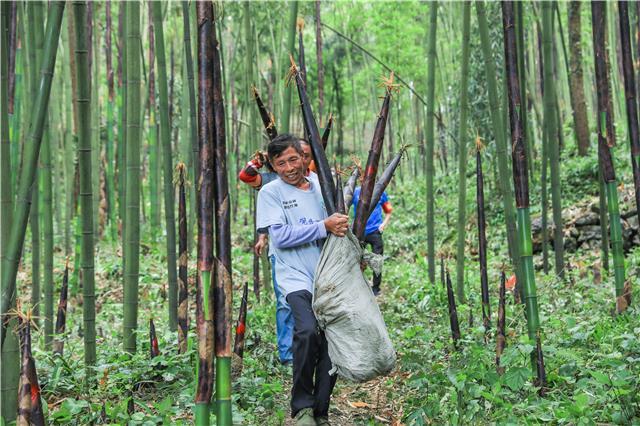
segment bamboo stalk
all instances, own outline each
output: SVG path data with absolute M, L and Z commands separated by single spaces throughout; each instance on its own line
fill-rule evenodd
M 126 23 L 126 71 L 127 75 L 126 90 L 126 174 L 125 178 L 126 208 L 124 231 L 124 300 L 123 339 L 125 352 L 136 353 L 136 334 L 138 315 L 138 293 L 140 241 L 140 155 L 141 123 L 140 104 L 141 98 L 140 59 L 140 4 L 135 2 L 126 3 L 125 19 Z
M 449 273 L 447 270 L 446 275 L 446 281 L 447 293 L 448 307 L 450 327 L 454 346 L 457 350 L 457 343 L 461 336 L 460 331 L 455 298 Z
M 57 310 L 57 315 L 55 327 L 55 333 L 57 337 L 53 343 L 53 352 L 63 356 L 64 349 L 64 336 L 61 336 L 65 333 L 66 325 L 66 317 L 68 298 L 68 279 L 69 275 L 68 258 L 65 263 L 65 267 L 62 282 L 59 302 Z
M 43 414 L 40 393 L 41 390 L 38 381 L 37 373 L 34 359 L 32 355 L 31 344 L 31 324 L 32 318 L 31 313 L 29 310 L 26 315 L 18 314 L 19 331 L 22 350 L 22 354 L 18 400 L 18 412 L 17 425 L 24 425 L 45 426 L 45 419 Z
M 485 332 L 485 339 L 486 339 L 490 326 L 491 317 L 488 282 L 487 269 L 487 247 L 485 214 L 484 195 L 484 183 L 482 167 L 481 150 L 481 143 L 478 139 L 476 150 L 476 178 L 477 182 L 476 189 L 477 211 L 478 241 L 479 264 L 480 270 L 481 295 L 482 301 L 482 315 Z
M 262 100 L 256 87 L 252 85 L 252 93 L 257 104 L 261 118 L 267 134 L 270 140 L 273 140 L 278 135 L 273 115 L 267 109 Z
M 465 293 L 464 289 L 465 285 L 464 275 L 466 220 L 466 173 L 468 149 L 467 134 L 469 58 L 470 44 L 470 2 L 465 2 L 463 9 L 462 57 L 461 61 L 460 82 L 460 98 L 459 105 L 460 111 L 458 144 L 458 195 L 457 216 L 456 271 L 456 296 L 461 303 L 465 303 Z
M 633 64 L 633 57 L 631 51 L 631 45 L 629 23 L 628 2 L 619 0 L 618 4 L 620 25 L 620 35 L 622 50 L 620 53 L 623 66 L 625 94 L 629 139 L 631 150 L 631 160 L 634 182 L 636 209 L 639 220 L 640 218 L 640 133 L 638 123 L 638 109 L 635 76 Z
M 83 305 L 83 330 L 85 354 L 85 365 L 87 369 L 87 378 L 92 377 L 90 367 L 95 364 L 96 356 L 95 315 L 94 247 L 93 206 L 92 190 L 91 123 L 90 107 L 91 102 L 88 41 L 86 36 L 87 6 L 85 2 L 75 2 L 73 6 L 76 40 L 76 67 L 78 91 L 76 102 L 78 113 L 78 134 L 79 138 L 78 153 L 80 176 L 80 199 L 82 236 L 81 241 L 81 261 Z
M 600 161 L 602 180 L 605 186 L 609 216 L 610 238 L 613 256 L 616 299 L 616 313 L 621 313 L 625 310 L 630 302 L 630 293 L 625 292 L 625 267 L 617 189 L 617 181 L 610 147 L 615 146 L 614 135 L 609 131 L 613 126 L 613 118 L 608 112 L 608 107 L 610 103 L 609 80 L 607 61 L 607 55 L 605 43 L 606 21 L 606 15 L 605 2 L 591 2 L 592 18 L 593 40 L 598 101 L 598 156 Z
M 215 284 L 213 289 L 216 366 L 216 404 L 217 412 L 216 419 L 218 425 L 232 425 L 231 396 L 231 361 L 232 347 L 231 343 L 232 299 L 231 225 L 227 171 L 225 120 L 223 96 L 220 45 L 216 37 L 215 27 L 217 18 L 214 11 L 212 23 L 212 36 L 213 50 L 212 59 L 213 107 L 215 136 L 214 141 L 214 153 L 215 235 L 216 251 L 214 260 Z
M 295 79 L 298 91 L 302 112 L 304 122 L 309 134 L 309 138 L 315 163 L 317 168 L 318 176 L 325 207 L 329 216 L 336 211 L 334 200 L 335 188 L 329 165 L 323 148 L 322 147 L 317 125 L 314 117 L 301 74 L 292 57 L 290 57 L 291 65 L 290 76 Z
M 551 188 L 554 229 L 555 274 L 562 279 L 564 278 L 564 248 L 561 195 L 559 154 L 560 150 L 560 143 L 558 139 L 557 106 L 555 80 L 553 72 L 553 64 L 554 60 L 552 23 L 553 19 L 552 2 L 544 2 L 541 4 L 542 10 L 543 46 L 544 64 L 544 122 L 547 129 L 547 145 L 551 178 Z
M 373 204 L 371 199 L 375 183 L 379 162 L 382 152 L 385 132 L 389 111 L 390 102 L 393 85 L 393 72 L 386 82 L 385 95 L 379 116 L 376 125 L 363 176 L 360 195 L 354 219 L 353 230 L 354 235 L 361 241 L 364 239 L 364 234 L 369 213 Z
M 13 186 L 11 182 L 11 172 L 12 168 L 11 159 L 11 144 L 9 130 L 8 89 L 8 81 L 7 34 L 8 30 L 7 25 L 9 3 L 1 3 L 0 24 L 1 49 L 0 54 L 1 71 L 2 77 L 0 81 L 2 85 L 0 88 L 0 119 L 1 126 L 0 133 L 1 139 L 0 144 L 0 148 L 2 152 L 2 168 L 0 172 L 0 207 L 2 210 L 2 215 L 0 215 L 0 256 L 4 260 L 6 253 L 13 213 Z
M 289 15 L 286 28 L 288 29 L 287 36 L 287 40 L 285 54 L 285 58 L 282 58 L 283 62 L 286 62 L 286 58 L 289 58 L 294 49 L 296 29 L 296 23 L 298 11 L 298 1 L 291 1 L 289 4 Z M 291 101 L 291 88 L 288 84 L 284 89 L 281 122 L 280 126 L 282 130 L 282 133 L 289 133 L 290 129 Z
M 198 241 L 197 247 L 198 265 L 196 307 L 198 338 L 198 350 L 197 385 L 195 397 L 195 425 L 209 425 L 210 402 L 213 388 L 213 311 L 211 305 L 211 275 L 213 263 L 213 208 L 214 188 L 213 183 L 214 163 L 213 142 L 214 134 L 212 69 L 213 65 L 213 8 L 211 3 L 197 2 L 196 7 L 198 34 L 198 111 L 199 173 L 197 185 Z
M 506 345 L 505 322 L 506 311 L 505 310 L 505 287 L 506 279 L 504 271 L 501 271 L 499 294 L 498 319 L 497 320 L 496 349 L 496 366 L 498 375 L 504 373 L 504 367 L 501 366 L 501 357 Z
M 150 358 L 154 358 L 160 354 L 158 342 L 155 325 L 152 316 L 149 320 L 149 331 L 150 353 Z
M 252 270 L 253 274 L 253 290 L 257 301 L 260 301 L 260 258 L 257 253 L 253 250 L 253 266 Z M 258 243 L 260 236 L 257 231 L 256 227 L 257 219 L 257 207 L 256 209 L 257 201 L 255 198 L 258 195 L 254 195 L 254 201 L 252 205 L 253 215 L 253 220 L 254 238 L 253 242 L 254 246 Z
M 435 144 L 434 135 L 435 73 L 436 75 L 436 47 L 437 13 L 438 3 L 435 1 L 429 4 L 430 13 L 429 24 L 429 33 L 427 55 L 427 96 L 428 102 L 426 108 L 425 132 L 426 152 L 426 198 L 427 244 L 428 277 L 431 283 L 435 285 L 436 279 L 435 248 L 435 212 L 434 179 L 435 173 L 433 161 Z
M 185 164 L 181 161 L 176 167 L 176 171 L 178 190 L 178 221 L 179 247 L 178 270 L 178 307 L 177 312 L 178 334 L 178 341 L 179 353 L 186 353 L 188 342 L 188 330 L 189 326 L 188 313 L 188 240 L 185 183 L 186 185 L 187 172 Z
M 376 182 L 373 189 L 371 197 L 371 205 L 368 216 L 372 214 L 391 180 L 407 148 L 405 145 L 394 156 Z
M 518 251 L 516 223 L 515 218 L 513 194 L 509 184 L 509 171 L 508 166 L 507 141 L 501 106 L 498 100 L 498 93 L 494 76 L 496 75 L 495 62 L 491 53 L 491 46 L 487 21 L 483 1 L 476 1 L 476 8 L 485 68 L 485 73 L 488 89 L 489 109 L 496 146 L 496 152 L 498 163 L 499 186 L 502 197 L 502 201 L 507 231 L 508 247 L 514 270 L 517 277 L 521 277 L 520 264 L 520 259 Z
M 34 105 L 31 130 L 25 145 L 21 170 L 11 231 L 7 244 L 2 266 L 2 294 L 0 314 L 4 316 L 15 302 L 16 276 L 23 245 L 30 208 L 29 202 L 39 154 L 51 87 L 61 23 L 64 6 L 64 2 L 53 2 L 49 10 L 45 40 L 45 47 L 42 59 L 42 70 L 40 83 Z M 6 328 L 3 323 L 1 344 L 4 344 Z
M 189 138 L 192 154 L 191 163 L 193 166 L 192 182 L 196 183 L 200 175 L 199 168 L 199 152 L 197 112 L 195 89 L 195 85 L 192 50 L 191 44 L 190 13 L 188 1 L 182 1 L 183 29 L 183 37 L 184 43 L 189 105 L 188 111 L 189 115 L 189 130 L 190 128 Z M 190 199 L 194 206 L 196 203 L 196 195 L 197 189 L 195 184 L 191 190 Z M 194 213 L 196 209 L 190 209 L 191 211 L 189 223 L 193 223 L 195 218 Z M 191 236 L 188 241 L 190 247 L 192 238 Z M 193 228 L 198 228 L 194 225 Z
M 118 18 L 118 73 L 119 101 L 118 105 L 120 117 L 118 131 L 118 139 L 116 148 L 118 193 L 118 212 L 123 250 L 126 243 L 124 239 L 125 235 L 126 209 L 126 159 L 127 115 L 127 68 L 126 53 L 127 25 L 125 17 L 126 2 L 120 2 Z M 127 263 L 123 255 L 123 271 Z
M 345 215 L 347 211 L 345 205 L 343 188 L 342 181 L 341 172 L 340 174 L 339 169 L 336 165 L 336 197 L 335 201 L 336 207 L 338 212 Z
M 176 240 L 175 221 L 174 188 L 172 180 L 172 170 L 173 166 L 171 140 L 171 123 L 169 115 L 169 109 L 170 101 L 167 84 L 168 77 L 167 72 L 164 35 L 162 16 L 162 3 L 153 1 L 153 25 L 155 33 L 156 57 L 158 69 L 158 79 L 160 119 L 160 140 L 163 148 L 162 153 L 163 179 L 166 234 L 166 243 L 169 301 L 169 328 L 174 331 L 177 327 L 178 291 L 176 264 Z
M 17 165 L 12 156 L 10 138 L 17 140 L 15 134 L 11 135 L 9 131 L 9 112 L 14 113 L 14 119 L 18 118 L 20 96 L 16 96 L 16 108 L 10 111 L 13 107 L 13 96 L 8 93 L 10 86 L 9 80 L 11 74 L 10 57 L 7 36 L 7 23 L 10 5 L 15 12 L 15 2 L 9 3 L 3 1 L 0 5 L 0 34 L 1 38 L 0 53 L 1 58 L 0 117 L 0 155 L 2 159 L 0 166 L 0 212 L 0 261 L 5 269 L 5 262 L 11 230 L 14 205 L 14 174 L 12 168 L 17 171 Z M 5 334 L 4 330 L 15 326 L 15 321 L 2 316 L 2 361 L 0 377 L 2 403 L 0 407 L 1 420 L 7 423 L 15 420 L 16 414 L 19 374 L 16 368 L 19 362 L 19 345 L 13 332 Z M 2 296 L 4 302 L 4 280 L 2 286 L 3 292 Z M 5 336 L 7 342 L 5 346 Z
M 158 121 L 156 119 L 158 108 L 156 99 L 155 54 L 156 49 L 154 29 L 153 10 L 153 4 L 158 2 L 149 1 L 147 4 L 150 18 L 147 29 L 149 48 L 147 49 L 148 55 L 149 70 L 147 83 L 148 91 L 148 122 L 147 141 L 148 165 L 147 178 L 149 185 L 148 189 L 150 209 L 149 215 L 150 219 L 150 232 L 153 240 L 156 240 L 159 234 L 160 222 L 159 184 L 160 178 L 160 170 L 159 166 L 160 158 Z
M 540 388 L 538 392 L 539 396 L 544 396 L 546 393 L 546 388 L 547 384 L 545 367 L 540 336 L 539 331 L 536 340 L 536 364 L 537 378 L 536 385 Z
M 241 359 L 243 358 L 244 350 L 245 339 L 246 323 L 247 305 L 248 299 L 248 282 L 245 282 L 244 286 L 238 318 L 234 343 L 233 352 Z
M 518 225 L 523 287 L 528 334 L 530 341 L 534 342 L 540 329 L 532 252 L 531 223 L 529 208 L 529 193 L 526 152 L 523 130 L 520 119 L 521 105 L 517 63 L 517 55 L 514 22 L 514 4 L 510 2 L 501 2 L 503 23 L 505 60 L 508 101 L 512 148 L 512 164 Z M 536 369 L 535 354 L 532 354 L 532 367 Z
M 41 256 L 40 213 L 41 209 L 40 204 L 40 191 L 41 163 L 38 162 L 31 195 L 32 201 L 29 222 L 30 223 L 32 246 L 31 273 L 31 304 L 33 311 L 34 319 L 34 323 L 38 326 L 40 315 L 41 293 Z M 37 87 L 37 72 L 41 65 L 42 45 L 43 41 L 42 30 L 44 19 L 42 11 L 44 5 L 40 2 L 27 3 L 28 17 L 28 24 L 31 29 L 27 36 L 28 40 L 27 49 L 29 54 L 31 90 L 32 101 Z M 46 117 L 45 117 L 42 140 L 42 146 L 47 145 L 46 130 Z M 29 107 L 33 107 L 32 103 Z
M 296 26 L 298 37 L 298 61 L 303 82 L 306 88 L 308 88 L 307 81 L 307 72 L 304 47 L 303 38 L 304 19 L 299 17 L 298 17 L 296 21 Z
M 114 131 L 114 120 L 116 96 L 115 92 L 114 75 L 112 60 L 112 29 L 111 0 L 107 0 L 105 13 L 106 17 L 105 40 L 106 73 L 108 96 L 106 119 L 106 123 L 107 137 L 105 150 L 106 160 L 107 209 L 110 236 L 115 242 L 117 234 L 115 190 L 115 171 L 114 166 L 115 162 L 114 149 L 115 136 Z
M 330 112 L 327 122 L 327 124 L 323 132 L 321 140 L 322 142 L 323 149 L 326 151 L 334 119 L 332 114 Z

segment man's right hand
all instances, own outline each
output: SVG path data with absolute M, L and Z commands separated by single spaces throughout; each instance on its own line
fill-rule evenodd
M 331 215 L 331 216 L 324 220 L 325 227 L 328 232 L 333 234 L 339 237 L 345 236 L 348 229 L 348 216 L 340 213 L 335 213 Z
M 256 243 L 254 247 L 254 251 L 256 255 L 261 256 L 262 254 L 263 249 L 266 247 L 267 243 L 267 234 L 259 234 L 257 243 Z

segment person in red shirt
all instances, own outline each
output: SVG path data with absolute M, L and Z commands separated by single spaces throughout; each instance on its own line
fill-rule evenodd
M 240 172 L 238 176 L 239 180 L 258 190 L 263 186 L 272 181 L 278 178 L 278 177 L 269 162 L 266 155 L 262 152 L 258 151 L 252 160 L 250 160 Z M 307 175 L 312 172 L 315 172 L 315 165 L 312 157 L 311 148 L 308 142 L 301 140 L 300 143 L 304 153 L 303 160 L 307 170 Z M 267 171 L 260 171 L 261 168 L 266 165 Z
M 279 356 L 281 363 L 285 365 L 291 363 L 293 358 L 292 352 L 293 318 L 291 310 L 284 297 L 280 297 L 278 289 L 274 286 L 276 294 L 276 314 L 277 336 Z M 258 150 L 253 159 L 248 162 L 238 175 L 238 179 L 258 191 L 265 185 L 274 180 L 279 179 L 271 165 L 266 154 Z M 300 139 L 300 145 L 303 151 L 303 163 L 307 176 L 310 175 L 313 164 L 311 148 L 308 142 Z M 260 257 L 267 246 L 268 240 L 268 234 L 258 230 L 258 239 L 254 247 L 254 252 Z M 261 169 L 266 166 L 266 170 L 261 172 Z

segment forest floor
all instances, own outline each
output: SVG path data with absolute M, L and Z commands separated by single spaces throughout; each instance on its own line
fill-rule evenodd
M 627 424 L 640 422 L 640 306 L 634 302 L 626 314 L 614 318 L 613 275 L 604 275 L 601 284 L 594 281 L 591 267 L 600 256 L 597 252 L 565 253 L 569 265 L 564 282 L 552 274 L 536 273 L 543 345 L 548 381 L 546 396 L 540 397 L 534 384 L 528 357 L 535 347 L 527 337 L 523 308 L 507 295 L 507 347 L 502 357 L 503 375 L 496 374 L 494 326 L 489 330 L 487 343 L 481 319 L 479 273 L 477 264 L 474 189 L 469 191 L 467 232 L 466 285 L 467 303 L 457 306 L 463 335 L 456 351 L 451 343 L 445 291 L 441 285 L 439 273 L 435 285 L 429 284 L 426 274 L 424 183 L 399 181 L 389 192 L 394 208 L 392 223 L 385 232 L 385 263 L 382 295 L 377 299 L 399 358 L 393 373 L 359 385 L 338 380 L 330 414 L 334 425 L 401 425 L 484 423 L 516 424 L 520 423 Z M 122 311 L 121 256 L 114 243 L 100 242 L 96 255 L 98 356 L 94 379 L 95 386 L 85 390 L 80 299 L 71 299 L 64 358 L 56 357 L 42 350 L 40 331 L 34 335 L 35 357 L 51 424 L 86 424 L 90 423 L 133 424 L 191 423 L 193 402 L 195 350 L 176 354 L 177 333 L 168 331 L 164 277 L 164 245 L 144 238 L 141 255 L 138 352 L 132 358 L 121 350 Z M 244 367 L 233 388 L 234 423 L 250 425 L 289 425 L 290 370 L 278 364 L 275 343 L 275 306 L 270 283 L 264 283 L 260 303 L 250 294 Z M 506 264 L 506 239 L 497 201 L 487 203 L 491 311 L 495 320 L 500 269 Z M 247 204 L 239 207 L 233 235 L 233 271 L 236 296 L 245 281 L 252 281 L 251 228 L 245 223 L 250 217 Z M 455 238 L 455 223 L 436 222 L 437 248 L 441 253 L 451 253 Z M 633 301 L 640 300 L 640 248 L 626 256 L 627 277 L 634 284 Z M 156 324 L 162 355 L 149 359 L 148 322 L 152 316 Z M 453 216 L 455 197 L 439 192 L 436 211 L 438 218 Z M 62 275 L 63 259 L 59 250 L 56 254 L 56 289 Z M 28 269 L 18 275 L 25 295 L 30 282 Z M 445 266 L 454 272 L 455 260 L 448 259 Z M 234 312 L 236 316 L 240 297 L 234 296 Z M 25 265 L 30 265 L 28 246 Z M 132 399 L 134 412 L 127 412 Z M 194 337 L 193 315 L 190 332 Z

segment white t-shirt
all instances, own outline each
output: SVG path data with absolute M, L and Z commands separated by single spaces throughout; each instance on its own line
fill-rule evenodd
M 267 228 L 273 225 L 304 225 L 316 223 L 324 220 L 327 216 L 317 176 L 314 172 L 307 177 L 311 187 L 307 190 L 302 190 L 279 179 L 273 181 L 262 187 L 258 194 L 256 228 Z M 275 257 L 275 272 L 277 284 L 284 295 L 301 290 L 307 290 L 313 294 L 313 283 L 315 271 L 321 252 L 323 240 L 317 240 L 312 242 L 289 248 L 277 248 L 274 243 L 269 245 L 269 254 Z

